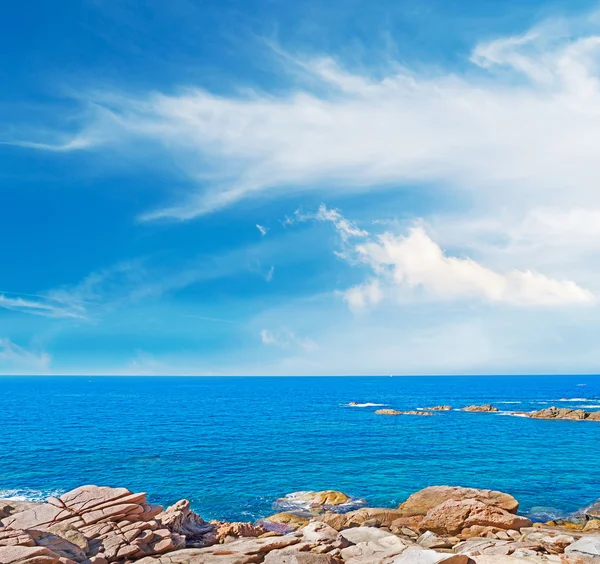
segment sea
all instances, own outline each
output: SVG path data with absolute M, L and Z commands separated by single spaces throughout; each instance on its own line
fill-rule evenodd
M 186 497 L 195 511 L 206 519 L 255 520 L 273 513 L 273 502 L 290 492 L 337 489 L 371 506 L 394 507 L 421 488 L 432 485 L 456 485 L 499 490 L 513 495 L 521 502 L 520 512 L 540 521 L 560 517 L 580 509 L 600 498 L 600 422 L 536 420 L 510 415 L 515 411 L 530 411 L 552 406 L 600 410 L 600 376 L 385 377 L 0 377 L 0 498 L 40 500 L 85 484 L 116 486 L 147 492 L 149 500 L 166 506 Z M 449 403 L 454 409 L 431 417 L 375 415 L 375 410 L 384 407 L 406 410 L 440 405 Z M 497 413 L 469 413 L 458 410 L 465 405 L 491 403 L 501 410 Z

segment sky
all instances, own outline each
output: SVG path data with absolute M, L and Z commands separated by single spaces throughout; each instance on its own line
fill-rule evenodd
M 0 374 L 145 375 L 260 375 L 515 374 L 598 373 L 600 366 L 600 3 L 586 1 L 496 0 L 300 0 L 64 0 L 56 2 L 7 3 L 0 21 L 0 182 Z

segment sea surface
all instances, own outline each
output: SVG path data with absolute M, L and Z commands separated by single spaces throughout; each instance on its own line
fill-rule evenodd
M 508 412 L 540 409 L 551 405 L 600 410 L 600 376 L 511 377 L 200 378 L 90 377 L 0 377 L 0 498 L 40 499 L 85 484 L 120 486 L 148 493 L 151 501 L 167 505 L 186 497 L 205 519 L 252 520 L 271 514 L 274 500 L 296 490 L 339 489 L 374 506 L 396 506 L 414 492 L 429 485 L 459 485 L 502 490 L 515 496 L 521 503 L 521 512 L 542 519 L 578 510 L 600 498 L 600 422 L 535 420 L 511 416 Z M 471 404 L 491 403 L 503 411 L 499 414 L 452 411 L 431 417 L 374 415 L 379 406 L 349 407 L 352 401 L 409 410 L 446 403 L 458 408 Z

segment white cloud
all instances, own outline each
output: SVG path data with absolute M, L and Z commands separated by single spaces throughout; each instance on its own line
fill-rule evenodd
M 99 113 L 84 126 L 85 139 L 99 139 L 106 146 L 128 143 L 134 148 L 139 137 L 157 142 L 165 153 L 173 153 L 194 184 L 189 199 L 147 214 L 146 219 L 165 217 L 187 219 L 221 208 L 248 197 L 286 194 L 293 190 L 330 190 L 371 192 L 374 188 L 442 182 L 447 190 L 470 191 L 473 203 L 487 206 L 554 205 L 600 206 L 600 170 L 596 165 L 600 134 L 600 94 L 597 64 L 600 36 L 583 34 L 576 29 L 558 32 L 549 24 L 523 34 L 480 43 L 473 48 L 471 68 L 459 71 L 412 70 L 395 66 L 384 77 L 352 70 L 330 56 L 307 60 L 285 57 L 285 63 L 301 70 L 307 80 L 283 94 L 256 92 L 224 96 L 193 87 L 175 94 L 149 93 L 143 96 L 108 94 L 90 96 Z
M 257 229 L 258 229 L 262 236 L 266 236 L 268 229 L 265 227 L 258 224 L 256 224 Z
M 0 373 L 5 374 L 25 374 L 38 375 L 48 373 L 50 366 L 50 356 L 42 352 L 38 353 L 27 350 L 17 345 L 7 338 L 0 338 Z
M 443 300 L 478 299 L 496 303 L 505 303 L 522 306 L 546 306 L 576 304 L 590 304 L 596 301 L 594 295 L 574 282 L 555 280 L 531 270 L 522 271 L 516 270 L 500 273 L 486 267 L 471 259 L 447 256 L 436 242 L 430 238 L 422 227 L 413 227 L 406 236 L 398 236 L 388 233 L 378 236 L 375 241 L 356 246 L 356 251 L 363 261 L 371 266 L 374 272 L 398 287 L 424 291 L 430 297 Z
M 319 347 L 313 340 L 297 336 L 294 332 L 284 329 L 276 331 L 275 332 L 267 329 L 261 329 L 260 334 L 261 340 L 263 344 L 278 347 L 283 349 L 298 348 L 306 352 L 317 350 Z
M 70 302 L 66 302 L 62 299 L 56 298 L 49 296 L 30 296 L 36 299 L 24 298 L 19 294 L 11 294 L 16 297 L 8 297 L 4 294 L 0 292 L 0 308 L 39 316 L 55 318 L 74 318 L 83 319 L 85 316 L 85 311 L 81 304 Z
M 370 306 L 374 306 L 380 303 L 383 299 L 384 295 L 378 280 L 372 280 L 372 281 L 352 287 L 343 294 L 345 300 L 353 311 L 359 312 Z
M 271 282 L 273 278 L 275 267 L 273 266 L 271 266 L 265 277 L 265 279 L 267 282 Z

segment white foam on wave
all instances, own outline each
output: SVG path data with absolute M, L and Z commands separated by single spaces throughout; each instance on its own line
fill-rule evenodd
M 63 494 L 66 490 L 57 489 L 51 490 L 16 489 L 6 489 L 4 490 L 0 490 L 0 499 L 17 501 L 34 502 L 43 501 L 49 497 L 57 497 Z
M 358 407 L 362 408 L 367 407 L 379 407 L 387 405 L 388 404 L 366 402 L 368 403 L 358 403 L 350 404 L 352 403 L 344 404 L 344 407 Z
M 585 398 L 562 398 L 558 400 L 554 400 L 554 401 L 563 402 L 585 402 L 594 401 L 596 400 Z

